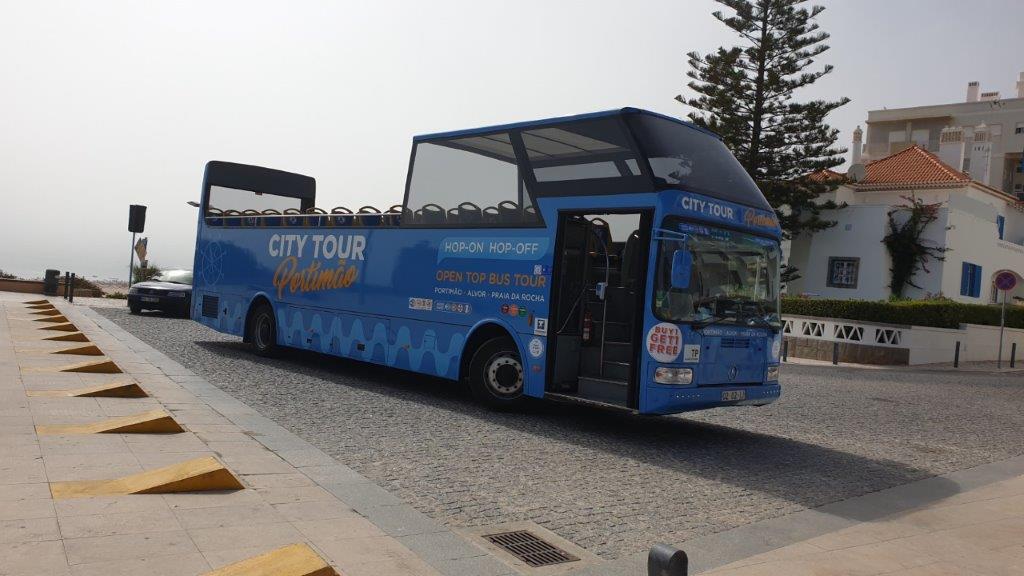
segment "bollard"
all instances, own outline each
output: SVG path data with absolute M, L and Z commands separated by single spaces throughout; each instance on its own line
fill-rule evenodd
M 70 282 L 70 272 L 65 271 L 64 291 L 63 297 L 66 301 L 68 298 Z
M 960 349 L 961 344 L 960 341 L 956 341 L 955 346 L 954 360 L 953 367 L 958 369 L 959 365 Z
M 838 365 L 839 346 L 839 342 L 834 342 L 833 344 L 832 365 Z
M 70 280 L 71 278 L 71 285 L 69 289 L 69 293 L 68 302 L 73 304 L 74 292 L 74 285 L 76 276 L 75 273 L 71 273 Z
M 783 353 L 782 358 L 783 362 L 788 362 L 788 348 L 789 342 L 787 339 L 783 339 Z
M 1010 367 L 1013 368 L 1015 367 L 1015 356 L 1017 344 L 1018 343 L 1014 342 L 1011 345 L 1010 363 Z
M 648 576 L 687 576 L 688 572 L 688 558 L 685 552 L 676 548 L 663 544 L 656 544 L 650 549 L 648 557 L 647 570 Z

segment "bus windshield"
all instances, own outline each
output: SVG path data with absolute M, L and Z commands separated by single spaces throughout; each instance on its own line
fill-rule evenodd
M 661 234 L 654 286 L 654 309 L 657 316 L 664 321 L 704 324 L 718 323 L 777 328 L 781 325 L 779 311 L 780 257 L 778 245 L 775 241 L 750 234 L 687 223 L 676 217 L 669 217 Z M 685 290 L 671 286 L 671 265 L 676 250 L 688 250 L 692 258 L 690 282 Z
M 630 114 L 627 118 L 649 163 L 656 186 L 678 188 L 711 195 L 726 200 L 767 210 L 772 209 L 750 176 L 721 140 L 695 128 L 673 121 L 647 114 Z

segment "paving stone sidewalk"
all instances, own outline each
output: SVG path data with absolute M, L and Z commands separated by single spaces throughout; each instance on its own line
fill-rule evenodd
M 1024 574 L 1024 475 L 962 493 L 913 511 L 859 524 L 732 563 L 706 573 L 710 576 L 792 576 L 844 574 L 868 576 L 996 576 Z
M 101 327 L 90 318 L 90 311 L 50 299 L 79 329 L 125 372 L 121 374 L 60 373 L 59 367 L 98 358 L 53 353 L 79 344 L 43 340 L 61 332 L 43 330 L 24 303 L 39 297 L 0 292 L 0 576 L 121 574 L 196 575 L 288 544 L 307 543 L 344 575 L 512 575 L 516 571 L 467 539 L 440 526 L 383 489 L 115 326 Z M 50 489 L 52 482 L 111 479 L 204 456 L 214 456 L 242 481 L 244 490 L 177 494 L 141 494 L 53 500 Z M 81 424 L 158 409 L 165 409 L 187 431 L 176 434 L 37 434 L 36 426 Z M 27 391 L 68 389 L 125 381 L 135 381 L 149 394 L 149 398 L 76 398 L 28 397 Z

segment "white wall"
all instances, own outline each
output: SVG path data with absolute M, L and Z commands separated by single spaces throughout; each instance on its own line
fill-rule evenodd
M 822 219 L 838 221 L 835 227 L 816 233 L 810 237 L 801 236 L 792 242 L 790 263 L 800 268 L 802 278 L 789 287 L 789 294 L 806 293 L 822 297 L 848 299 L 852 298 L 873 300 L 889 298 L 889 258 L 881 239 L 885 234 L 887 206 L 864 206 L 854 205 L 838 210 L 821 212 Z M 857 289 L 836 288 L 827 286 L 829 257 L 860 257 L 860 264 Z
M 860 322 L 841 319 L 821 318 L 802 316 L 785 316 L 783 320 L 787 336 L 829 341 L 847 342 L 887 348 L 909 349 L 909 365 L 953 362 L 956 349 L 956 342 L 960 342 L 960 362 L 993 361 L 998 358 L 999 326 L 964 324 L 957 329 L 953 329 Z M 1024 356 L 1024 330 L 1006 328 L 1003 343 L 1003 360 L 1008 361 L 1013 343 L 1017 343 L 1017 358 Z

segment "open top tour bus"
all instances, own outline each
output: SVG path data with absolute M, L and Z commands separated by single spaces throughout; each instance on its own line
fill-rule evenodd
M 654 415 L 729 405 L 764 405 L 779 397 L 780 317 L 779 313 L 780 227 L 762 193 L 716 135 L 683 121 L 628 107 L 623 110 L 414 137 L 403 204 L 387 208 L 316 207 L 314 178 L 265 168 L 215 161 L 206 165 L 196 243 L 192 318 L 221 332 L 241 336 L 264 356 L 284 345 L 467 382 L 475 397 L 491 406 L 512 406 L 529 397 L 579 401 Z

